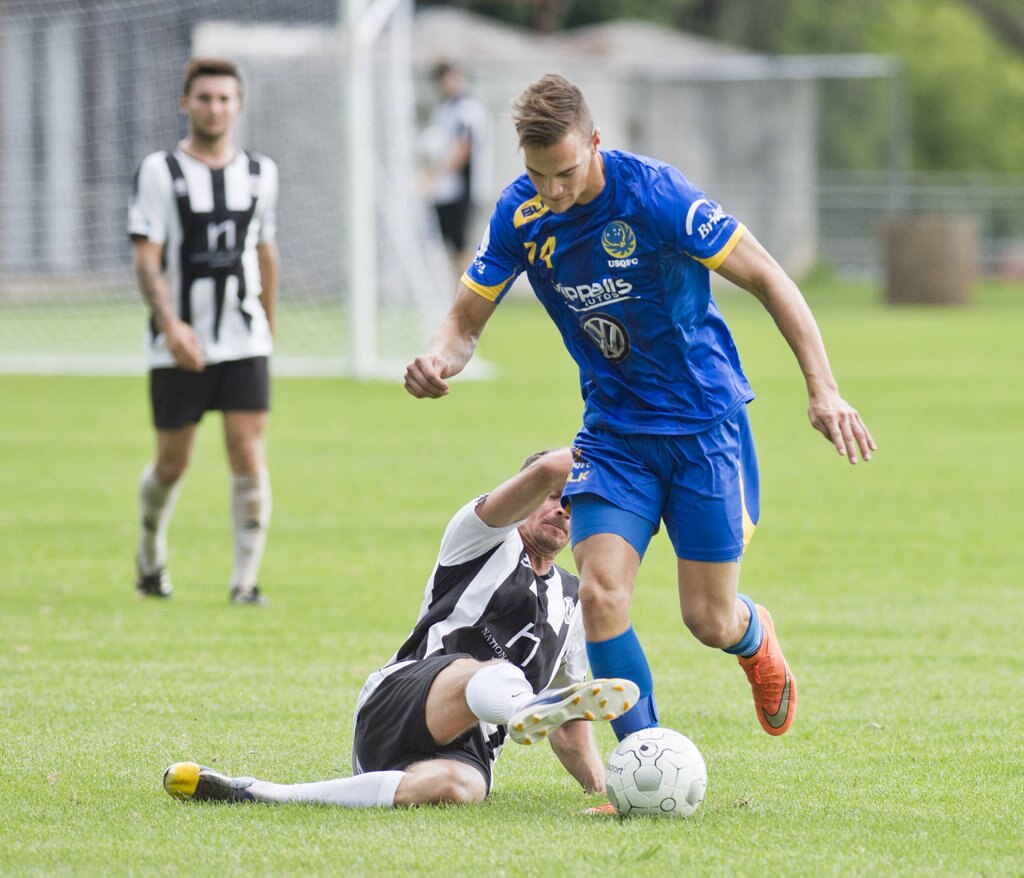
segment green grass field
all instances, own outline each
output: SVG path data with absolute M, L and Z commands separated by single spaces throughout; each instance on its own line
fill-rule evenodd
M 467 497 L 496 485 L 530 450 L 570 442 L 581 412 L 574 368 L 537 305 L 512 302 L 497 314 L 480 349 L 502 372 L 492 383 L 460 382 L 443 402 L 414 401 L 395 383 L 359 384 L 338 380 L 278 380 L 270 439 L 275 513 L 261 583 L 274 605 L 266 610 L 226 604 L 230 560 L 227 477 L 216 416 L 207 423 L 170 532 L 175 600 L 144 603 L 133 596 L 134 488 L 151 443 L 143 378 L 0 377 L 0 874 L 253 875 L 1024 875 L 1024 708 L 1020 534 L 1024 473 L 1024 371 L 1020 351 L 1024 289 L 991 286 L 963 309 L 886 309 L 866 290 L 808 289 L 845 395 L 860 409 L 881 447 L 871 464 L 850 467 L 806 424 L 804 390 L 794 361 L 766 315 L 741 292 L 719 294 L 759 398 L 751 408 L 762 466 L 762 521 L 744 565 L 743 589 L 771 607 L 800 686 L 800 715 L 785 739 L 768 738 L 755 721 L 745 678 L 731 658 L 699 646 L 678 621 L 671 546 L 659 535 L 640 573 L 633 616 L 654 669 L 663 723 L 692 737 L 705 754 L 710 778 L 705 803 L 690 822 L 601 820 L 577 814 L 590 803 L 545 747 L 505 749 L 492 798 L 479 807 L 357 812 L 322 807 L 208 806 L 175 802 L 160 789 L 161 772 L 172 760 L 193 759 L 232 772 L 291 782 L 349 774 L 351 712 L 364 676 L 390 656 L 411 627 L 446 519 Z M 604 752 L 614 746 L 610 728 L 597 729 Z

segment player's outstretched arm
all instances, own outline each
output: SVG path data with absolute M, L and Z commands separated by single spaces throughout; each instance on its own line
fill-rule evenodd
M 563 448 L 546 453 L 492 491 L 477 508 L 477 514 L 484 523 L 492 527 L 502 527 L 524 519 L 537 510 L 548 497 L 555 493 L 561 493 L 572 466 L 571 449 Z
M 877 446 L 857 410 L 841 397 L 836 380 L 833 376 L 819 328 L 803 296 L 795 283 L 748 230 L 719 268 L 718 273 L 754 295 L 764 305 L 793 351 L 805 378 L 809 399 L 808 414 L 812 426 L 821 432 L 852 465 L 858 463 L 858 451 L 863 460 L 869 460 Z
M 564 767 L 581 785 L 586 793 L 605 793 L 605 776 L 604 767 L 596 746 L 591 722 L 570 722 L 553 731 L 549 739 L 552 749 Z
M 431 338 L 426 352 L 416 358 L 407 366 L 404 379 L 404 387 L 415 398 L 438 398 L 449 394 L 449 385 L 447 379 L 459 373 L 471 359 L 486 323 L 495 310 L 496 306 L 460 283 L 452 307 Z

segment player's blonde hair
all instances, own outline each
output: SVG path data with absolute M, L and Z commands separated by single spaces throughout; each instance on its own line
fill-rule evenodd
M 589 106 L 581 90 L 574 84 L 558 74 L 547 74 L 530 85 L 513 104 L 513 119 L 519 139 L 519 146 L 546 147 L 559 143 L 572 129 L 578 130 L 585 139 L 593 134 L 594 124 Z
M 188 95 L 194 81 L 201 76 L 226 76 L 233 77 L 237 82 L 240 96 L 243 89 L 241 76 L 237 67 L 234 63 L 225 59 L 209 57 L 198 57 L 190 60 L 186 65 L 183 77 L 183 95 Z

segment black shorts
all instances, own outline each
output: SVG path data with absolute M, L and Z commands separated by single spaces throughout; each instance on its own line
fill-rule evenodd
M 443 240 L 454 249 L 460 251 L 465 248 L 466 234 L 466 228 L 471 206 L 471 200 L 467 197 L 455 202 L 446 204 L 435 204 L 441 232 Z
M 446 746 L 437 746 L 427 728 L 425 710 L 428 692 L 438 674 L 455 660 L 472 657 L 464 654 L 433 655 L 412 663 L 385 678 L 363 704 L 356 715 L 353 750 L 360 771 L 403 770 L 413 763 L 439 758 L 451 759 L 470 765 L 479 770 L 490 790 L 492 751 L 479 725 L 475 726 Z
M 269 411 L 269 370 L 267 357 L 255 357 L 207 365 L 200 373 L 173 367 L 150 370 L 150 396 L 154 426 L 163 430 L 174 430 L 199 422 L 206 411 Z

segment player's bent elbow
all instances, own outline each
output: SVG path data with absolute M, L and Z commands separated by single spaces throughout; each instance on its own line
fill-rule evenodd
M 558 449 L 548 452 L 538 459 L 535 465 L 539 468 L 553 489 L 563 486 L 571 470 L 572 458 L 570 449 Z

